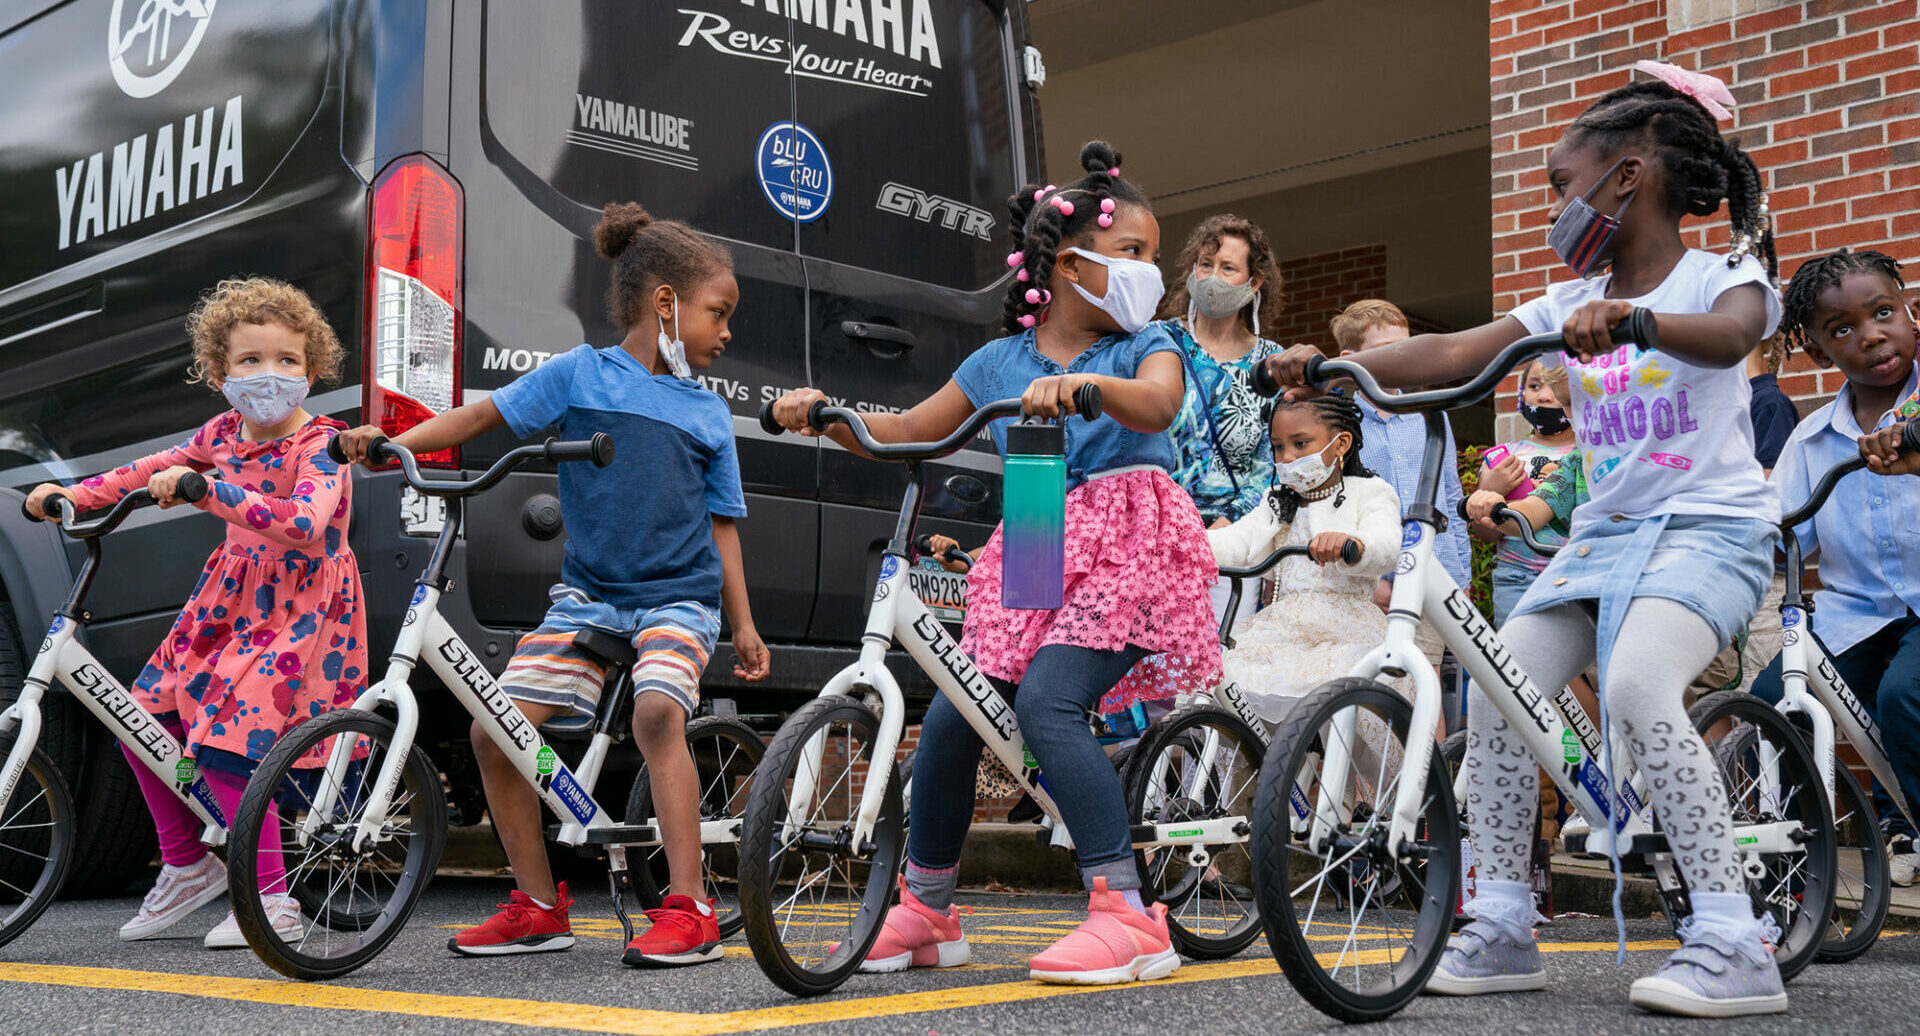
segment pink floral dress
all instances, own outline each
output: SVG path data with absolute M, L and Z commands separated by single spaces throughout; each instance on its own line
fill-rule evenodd
M 350 504 L 350 478 L 324 452 L 330 437 L 345 425 L 318 416 L 286 438 L 268 442 L 242 441 L 240 415 L 230 410 L 204 425 L 188 442 L 79 484 L 74 490 L 81 511 L 103 508 L 147 484 L 152 474 L 177 465 L 206 472 L 210 491 L 196 506 L 228 522 L 227 539 L 208 559 L 192 597 L 132 688 L 134 696 L 152 714 L 178 713 L 186 730 L 189 755 L 207 747 L 258 763 L 284 732 L 301 721 L 351 703 L 366 684 L 367 656 L 361 582 L 347 539 Z M 322 745 L 296 764 L 308 768 L 325 762 Z

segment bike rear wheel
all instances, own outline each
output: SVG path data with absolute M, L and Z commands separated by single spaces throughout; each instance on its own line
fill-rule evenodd
M 1835 818 L 1836 840 L 1835 901 L 1829 924 L 1814 960 L 1819 963 L 1839 963 L 1854 959 L 1870 949 L 1878 939 L 1890 909 L 1892 887 L 1889 856 L 1870 795 L 1843 762 L 1835 761 Z
M 1457 899 L 1459 880 L 1459 826 L 1447 773 L 1436 749 L 1423 773 L 1410 776 L 1404 766 L 1409 736 L 1431 741 L 1429 730 L 1410 734 L 1411 704 L 1395 691 L 1369 679 L 1345 678 L 1329 682 L 1297 704 L 1275 735 L 1262 766 L 1253 831 L 1254 876 L 1260 914 L 1272 950 L 1289 982 L 1310 1004 L 1332 1017 L 1351 1022 L 1380 1020 L 1398 1011 L 1420 993 L 1445 948 Z M 1393 801 L 1405 779 L 1421 780 L 1425 790 L 1409 859 L 1395 859 L 1386 844 Z M 1348 774 L 1337 786 L 1323 784 L 1325 745 L 1343 744 L 1352 755 Z M 1323 793 L 1344 814 L 1329 819 L 1331 837 L 1316 843 L 1308 816 Z
M 394 722 L 368 711 L 340 710 L 298 725 L 279 740 L 250 779 L 233 822 L 228 860 L 229 888 L 235 916 L 252 949 L 264 963 L 288 977 L 309 981 L 332 979 L 356 970 L 381 952 L 406 923 L 438 865 L 446 835 L 446 800 L 436 768 L 417 745 L 409 750 L 381 830 L 358 849 L 352 844 L 381 768 L 393 751 Z M 336 738 L 346 739 L 356 758 L 347 764 L 330 808 L 322 813 L 317 802 L 320 780 L 294 767 L 318 746 L 330 751 Z M 260 838 L 270 816 L 278 819 L 287 886 L 261 891 L 258 876 L 268 853 Z M 275 931 L 262 895 L 289 892 L 299 903 L 302 920 L 297 931 Z
M 1688 713 L 1720 766 L 1735 826 L 1793 823 L 1801 829 L 1796 850 L 1786 852 L 1743 854 L 1746 888 L 1757 912 L 1769 915 L 1782 932 L 1773 954 L 1783 980 L 1790 980 L 1812 961 L 1827 936 L 1835 896 L 1836 840 L 1832 809 L 1809 748 L 1800 732 L 1770 704 L 1734 689 L 1705 696 Z
M 1170 937 L 1183 955 L 1198 959 L 1220 959 L 1238 954 L 1259 936 L 1259 917 L 1251 888 L 1253 865 L 1248 836 L 1265 743 L 1240 717 L 1212 705 L 1192 705 L 1174 712 L 1153 724 L 1133 751 L 1124 775 L 1130 822 L 1135 825 L 1190 824 L 1237 820 L 1239 835 L 1219 842 L 1159 846 L 1141 849 L 1145 884 L 1157 900 L 1166 905 Z
M 879 722 L 865 705 L 844 697 L 829 697 L 812 700 L 788 718 L 768 748 L 751 785 L 740 846 L 740 898 L 748 940 L 760 968 L 776 985 L 800 997 L 833 991 L 856 971 L 880 933 L 904 856 L 903 815 L 894 759 L 872 759 Z M 869 842 L 855 846 L 851 833 L 867 779 L 876 764 L 890 771 L 880 811 Z
M 0 946 L 9 942 L 32 925 L 58 894 L 71 867 L 76 818 L 68 784 L 51 759 L 36 746 L 29 754 L 18 780 L 0 806 Z M 11 735 L 0 739 L 0 763 L 11 753 L 16 742 Z
M 702 845 L 702 875 L 706 898 L 712 900 L 721 938 L 727 938 L 740 931 L 744 923 L 739 908 L 739 858 L 738 843 L 753 775 L 765 752 L 765 745 L 756 731 L 739 720 L 710 716 L 689 721 L 685 736 L 698 774 L 701 822 L 731 822 L 735 840 Z M 671 887 L 664 845 L 630 848 L 628 857 L 635 890 L 645 910 L 659 908 Z M 655 816 L 649 770 L 643 762 L 631 789 L 626 808 L 627 824 L 651 824 Z

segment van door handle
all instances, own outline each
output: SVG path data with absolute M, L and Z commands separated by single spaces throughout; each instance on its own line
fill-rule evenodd
M 874 354 L 882 358 L 898 358 L 915 346 L 915 336 L 907 330 L 894 326 L 856 321 L 844 321 L 841 325 L 842 333 L 851 340 L 863 341 Z

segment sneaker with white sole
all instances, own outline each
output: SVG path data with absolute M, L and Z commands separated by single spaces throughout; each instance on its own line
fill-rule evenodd
M 1702 1018 L 1728 1018 L 1787 1011 L 1788 1001 L 1776 962 L 1757 938 L 1748 945 L 1738 945 L 1716 934 L 1691 932 L 1682 924 L 1683 947 L 1671 955 L 1659 973 L 1636 980 L 1630 988 L 1630 1003 L 1650 1012 Z
M 197 864 L 184 868 L 164 866 L 154 887 L 146 896 L 138 913 L 119 929 L 119 938 L 126 942 L 157 937 L 194 912 L 224 896 L 227 891 L 226 868 L 210 853 Z
M 1536 940 L 1529 938 L 1523 940 L 1501 926 L 1477 920 L 1468 924 L 1451 937 L 1441 959 L 1424 988 L 1426 994 L 1460 996 L 1540 990 L 1547 986 L 1547 977 Z
M 889 973 L 920 967 L 944 968 L 962 966 L 970 961 L 970 947 L 959 924 L 957 910 L 951 905 L 943 912 L 926 907 L 907 887 L 902 877 L 898 882 L 900 902 L 889 910 L 875 944 L 858 968 L 861 973 Z
M 1156 980 L 1170 976 L 1182 965 L 1178 952 L 1171 946 L 1164 903 L 1155 903 L 1143 913 L 1127 902 L 1122 893 L 1108 890 L 1105 877 L 1095 877 L 1086 921 L 1029 961 L 1029 977 L 1045 984 L 1101 985 Z
M 266 914 L 275 932 L 283 940 L 297 939 L 304 927 L 304 919 L 297 901 L 293 897 L 284 895 L 262 896 Z M 246 948 L 248 944 L 235 915 L 230 911 L 226 918 L 206 935 L 202 945 L 209 950 Z
M 1889 878 L 1894 885 L 1901 887 L 1912 887 L 1920 875 L 1920 849 L 1916 849 L 1915 839 L 1906 835 L 1897 835 L 1888 840 L 1888 849 L 1890 873 Z

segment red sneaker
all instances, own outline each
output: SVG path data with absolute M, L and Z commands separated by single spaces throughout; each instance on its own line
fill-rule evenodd
M 506 904 L 497 904 L 500 912 L 483 924 L 460 932 L 448 941 L 448 948 L 454 953 L 471 956 L 487 956 L 565 950 L 574 945 L 567 913 L 573 901 L 569 898 L 566 883 L 559 883 L 557 904 L 551 909 L 543 909 L 524 893 L 514 889 Z
M 718 960 L 725 954 L 712 909 L 702 912 L 691 897 L 671 894 L 664 899 L 662 907 L 645 912 L 652 926 L 629 943 L 622 959 L 625 964 L 636 967 L 669 967 L 690 965 Z

